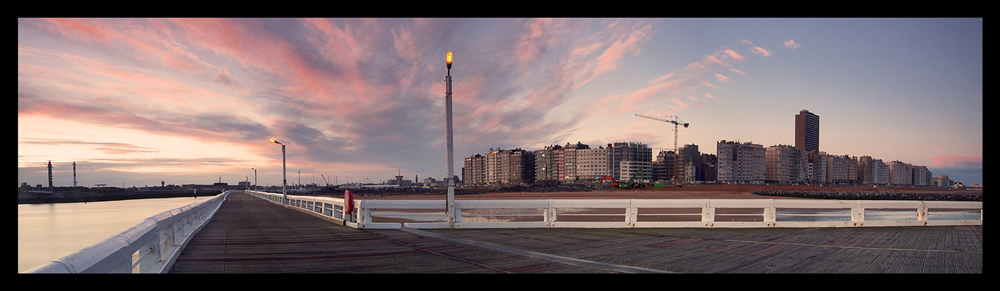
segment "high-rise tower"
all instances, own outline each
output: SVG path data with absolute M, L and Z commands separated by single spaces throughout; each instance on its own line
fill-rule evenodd
M 801 110 L 800 113 L 795 116 L 795 147 L 803 151 L 809 152 L 819 149 L 819 116 L 812 113 L 807 110 Z
M 53 185 L 52 166 L 51 161 L 49 161 L 48 164 L 48 177 L 49 191 L 51 192 L 53 189 Z

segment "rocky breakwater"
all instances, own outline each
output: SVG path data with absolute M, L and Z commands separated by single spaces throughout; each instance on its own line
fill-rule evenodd
M 753 191 L 752 194 L 765 196 L 788 197 L 823 199 L 858 200 L 910 200 L 933 201 L 982 201 L 982 193 L 953 193 L 943 192 L 939 193 L 899 192 L 857 192 L 853 191 L 847 192 L 825 191 L 805 191 L 783 190 L 776 190 L 774 191 Z

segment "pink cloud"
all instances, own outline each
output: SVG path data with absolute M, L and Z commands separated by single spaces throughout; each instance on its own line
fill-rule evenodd
M 553 28 L 554 23 L 553 19 L 537 18 L 531 20 L 524 25 L 527 29 L 527 33 L 522 34 L 516 46 L 516 55 L 519 64 L 526 64 L 531 62 L 538 58 L 548 44 L 554 42 L 557 34 L 548 31 Z
M 687 104 L 680 100 L 676 98 L 672 98 L 674 99 L 669 100 L 679 105 L 683 108 L 685 108 L 685 109 L 690 107 L 691 106 Z
M 628 54 L 638 54 L 638 45 L 645 42 L 651 35 L 652 25 L 648 24 L 640 28 L 632 30 L 626 35 L 623 35 L 598 57 L 598 64 L 594 70 L 594 74 L 598 75 L 606 71 L 610 71 L 617 67 L 617 60 Z
M 574 88 L 578 88 L 603 75 L 616 70 L 621 59 L 629 55 L 636 55 L 640 53 L 639 47 L 649 39 L 654 33 L 652 25 L 640 22 L 633 24 L 629 21 L 623 20 L 617 20 L 605 25 L 607 32 L 582 39 L 583 44 L 579 44 L 571 52 L 563 70 L 567 72 L 571 72 Z M 585 25 L 577 25 L 578 30 L 565 30 L 565 34 L 583 34 L 585 29 L 590 29 Z M 590 54 L 600 52 L 600 56 L 591 59 Z
M 48 23 L 37 21 L 30 22 L 43 27 L 51 32 L 56 33 L 68 38 L 88 43 L 102 44 L 106 49 L 117 50 L 123 50 L 130 53 L 134 59 L 151 63 L 158 63 L 162 66 L 188 72 L 205 73 L 204 67 L 212 66 L 200 61 L 189 52 L 178 50 L 176 46 L 166 49 L 151 45 L 148 40 L 159 39 L 157 35 L 149 36 L 149 32 L 137 30 L 121 30 L 96 20 L 55 18 L 56 19 L 41 19 Z
M 758 46 L 754 46 L 750 41 L 744 39 L 740 42 L 742 43 L 751 45 L 750 46 L 749 51 L 755 54 L 758 54 L 767 57 L 771 55 L 771 53 L 765 49 Z
M 717 89 L 721 90 L 722 88 L 718 86 L 713 84 L 707 80 L 701 80 L 700 79 L 699 84 L 705 87 L 714 88 L 712 89 Z
M 716 79 L 724 83 L 728 83 L 734 80 L 721 74 L 718 74 L 718 72 L 715 76 Z
M 982 167 L 982 156 L 943 156 L 939 157 L 933 157 L 929 159 L 935 163 L 935 167 L 950 168 L 959 168 L 978 167 Z
M 723 51 L 725 54 L 737 60 L 743 61 L 746 60 L 743 56 L 730 49 L 727 49 Z
M 350 116 L 379 109 L 373 105 L 390 98 L 385 92 L 392 92 L 395 87 L 376 88 L 363 79 L 363 75 L 357 64 L 363 58 L 371 55 L 352 33 L 350 26 L 340 29 L 324 19 L 304 19 L 298 20 L 314 33 L 305 35 L 306 41 L 319 48 L 316 53 L 320 57 L 336 66 L 338 70 L 336 74 L 316 69 L 291 42 L 273 35 L 254 32 L 255 19 L 238 22 L 227 19 L 170 19 L 182 29 L 175 36 L 185 38 L 196 45 L 214 51 L 219 55 L 231 58 L 258 75 L 271 74 L 278 76 L 275 87 L 288 96 L 306 96 L 302 102 L 290 103 L 286 106 L 295 106 L 304 113 L 328 115 L 338 120 L 348 120 Z M 333 108 L 337 109 L 335 114 L 329 114 Z
M 771 55 L 771 53 L 763 48 L 755 46 L 754 46 L 749 49 L 752 53 L 759 54 L 763 56 L 767 57 Z
M 214 81 L 228 86 L 236 93 L 245 95 L 250 93 L 239 81 L 235 80 L 226 68 L 222 67 L 223 68 L 219 68 L 218 72 L 213 80 Z
M 684 103 L 675 98 L 671 99 L 659 99 L 677 94 L 697 94 L 696 92 L 705 88 L 711 88 L 721 90 L 722 88 L 710 82 L 707 78 L 713 78 L 724 83 L 732 82 L 732 79 L 715 71 L 727 68 L 734 63 L 746 60 L 746 58 L 729 49 L 724 49 L 719 51 L 706 55 L 699 61 L 690 63 L 678 72 L 671 72 L 651 80 L 648 85 L 626 94 L 607 96 L 586 106 L 588 112 L 606 112 L 617 115 L 637 109 L 649 104 L 654 104 L 659 100 L 676 102 L 681 108 L 669 106 L 676 113 L 693 105 Z M 704 93 L 709 99 L 715 99 L 712 95 Z M 696 105 L 701 104 L 703 100 L 697 100 Z
M 795 49 L 801 47 L 801 45 L 797 43 L 793 42 L 795 41 L 791 39 L 783 43 L 784 46 L 789 48 L 791 49 Z

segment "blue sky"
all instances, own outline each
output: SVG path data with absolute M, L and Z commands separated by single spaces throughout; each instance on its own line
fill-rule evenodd
M 289 182 L 321 182 L 320 174 L 339 180 L 379 182 L 397 175 L 441 178 L 445 175 L 444 104 L 445 54 L 453 51 L 456 174 L 463 158 L 495 148 L 539 149 L 546 145 L 582 142 L 593 147 L 619 141 L 643 142 L 661 150 L 674 147 L 670 125 L 633 115 L 676 116 L 692 125 L 679 133 L 679 144 L 697 144 L 702 152 L 713 153 L 718 140 L 748 141 L 764 145 L 794 144 L 794 115 L 804 108 L 820 116 L 820 149 L 834 155 L 868 156 L 925 166 L 964 183 L 982 183 L 982 19 L 978 18 L 692 19 L 488 18 L 434 19 L 28 19 L 18 19 L 18 183 L 45 184 L 45 162 L 54 162 L 56 185 L 72 185 L 71 163 L 76 160 L 80 184 L 137 185 L 227 182 L 235 184 L 258 169 L 258 184 L 281 184 L 281 148 L 267 140 L 273 138 L 287 144 Z

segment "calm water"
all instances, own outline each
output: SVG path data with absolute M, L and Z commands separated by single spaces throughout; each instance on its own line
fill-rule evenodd
M 162 212 L 215 197 L 215 196 L 150 199 L 142 199 L 100 202 L 41 204 L 18 204 L 18 273 L 39 265 L 65 256 L 98 242 L 102 241 L 135 225 L 147 218 Z

